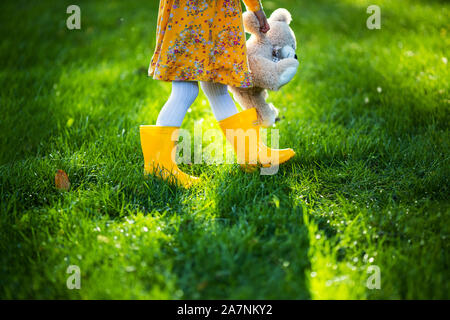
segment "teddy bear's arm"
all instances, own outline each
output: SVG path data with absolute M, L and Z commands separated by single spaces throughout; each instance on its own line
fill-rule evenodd
M 261 10 L 262 8 L 260 1 L 261 0 L 243 0 L 244 3 L 248 10 L 255 12 Z
M 299 65 L 298 60 L 291 58 L 284 59 L 278 62 L 274 62 L 263 57 L 257 56 L 249 56 L 249 62 L 254 80 L 254 86 L 274 91 L 278 90 L 292 79 L 296 72 Z

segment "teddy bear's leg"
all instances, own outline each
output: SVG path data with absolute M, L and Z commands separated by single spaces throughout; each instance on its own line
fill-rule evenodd
M 252 100 L 251 96 L 250 89 L 245 89 L 228 86 L 229 92 L 230 90 L 232 94 L 234 99 L 244 110 L 247 109 L 253 108 Z
M 248 109 L 255 108 L 257 112 L 259 121 L 260 121 L 261 125 L 266 127 L 271 126 L 274 124 L 278 116 L 278 110 L 271 103 L 267 103 L 266 99 L 268 95 L 266 90 L 258 88 L 242 89 L 230 86 L 229 89 L 232 93 L 234 98 L 239 104 L 243 109 Z
M 266 99 L 268 96 L 266 89 L 257 94 L 252 97 L 252 105 L 256 108 L 258 113 L 258 117 L 260 121 L 262 126 L 267 127 L 272 126 L 275 122 L 278 116 L 278 111 L 272 104 L 267 102 Z

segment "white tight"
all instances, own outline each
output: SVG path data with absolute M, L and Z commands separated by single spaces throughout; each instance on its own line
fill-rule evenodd
M 181 125 L 186 113 L 198 95 L 199 91 L 198 82 L 194 81 L 172 81 L 172 90 L 169 98 L 159 113 L 156 124 L 158 126 L 168 126 L 179 127 Z M 229 117 L 237 113 L 238 111 L 234 102 L 229 93 L 226 85 L 219 83 L 201 81 L 200 84 L 203 91 L 208 99 L 214 114 L 215 118 L 219 121 Z
M 203 91 L 207 97 L 211 106 L 214 115 L 217 121 L 220 121 L 233 115 L 237 113 L 238 111 L 234 102 L 229 93 L 226 85 L 220 83 L 208 82 L 203 82 L 203 80 L 200 84 Z
M 169 98 L 161 110 L 158 116 L 156 123 L 157 126 L 167 126 L 180 127 L 185 115 L 189 108 L 195 100 L 199 92 L 198 83 L 191 81 L 172 81 L 172 90 Z

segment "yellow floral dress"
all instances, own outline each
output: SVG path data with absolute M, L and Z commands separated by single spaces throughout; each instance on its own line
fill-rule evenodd
M 241 0 L 160 0 L 156 37 L 156 47 L 149 66 L 148 75 L 158 80 L 170 81 L 174 80 L 183 81 L 210 81 L 238 87 L 253 87 L 253 81 L 248 66 L 246 40 L 243 26 Z M 260 0 L 242 0 L 249 11 L 257 11 L 262 8 Z

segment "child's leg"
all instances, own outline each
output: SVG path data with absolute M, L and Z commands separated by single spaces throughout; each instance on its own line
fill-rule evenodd
M 197 96 L 199 91 L 198 84 L 196 81 L 172 81 L 172 89 L 171 94 L 169 98 L 161 110 L 158 116 L 156 124 L 158 126 L 163 126 L 180 127 L 187 111 L 192 104 L 195 100 Z
M 255 108 L 248 109 L 239 113 L 235 104 L 229 93 L 226 85 L 218 83 L 200 81 L 200 86 L 209 99 L 213 112 L 223 132 L 227 136 L 227 129 L 244 132 L 243 136 L 232 135 L 230 142 L 234 148 L 239 160 L 242 160 L 243 167 L 245 171 L 254 171 L 257 167 L 255 163 L 257 161 L 265 167 L 274 167 L 287 161 L 296 154 L 292 149 L 272 149 L 266 146 L 261 139 L 260 132 L 260 125 L 258 122 L 257 112 Z M 246 143 L 246 136 L 249 130 L 253 130 L 256 135 L 255 139 L 249 138 Z M 240 137 L 245 140 L 243 144 L 235 143 L 236 136 L 240 141 Z M 256 145 L 250 145 L 256 142 Z
M 238 111 L 234 102 L 229 93 L 226 85 L 220 83 L 208 82 L 204 82 L 202 80 L 200 84 L 203 91 L 206 95 L 209 101 L 213 111 L 215 118 L 220 121 L 233 115 L 239 112 Z
M 189 187 L 200 179 L 184 173 L 179 168 L 173 156 L 173 151 L 176 147 L 176 141 L 178 137 L 180 126 L 187 111 L 198 95 L 199 90 L 197 82 L 189 81 L 172 81 L 172 90 L 169 98 L 158 115 L 156 126 L 150 125 L 144 125 L 140 126 L 140 131 L 141 145 L 144 158 L 144 170 L 145 174 L 153 174 L 169 181 L 178 183 L 185 187 Z

